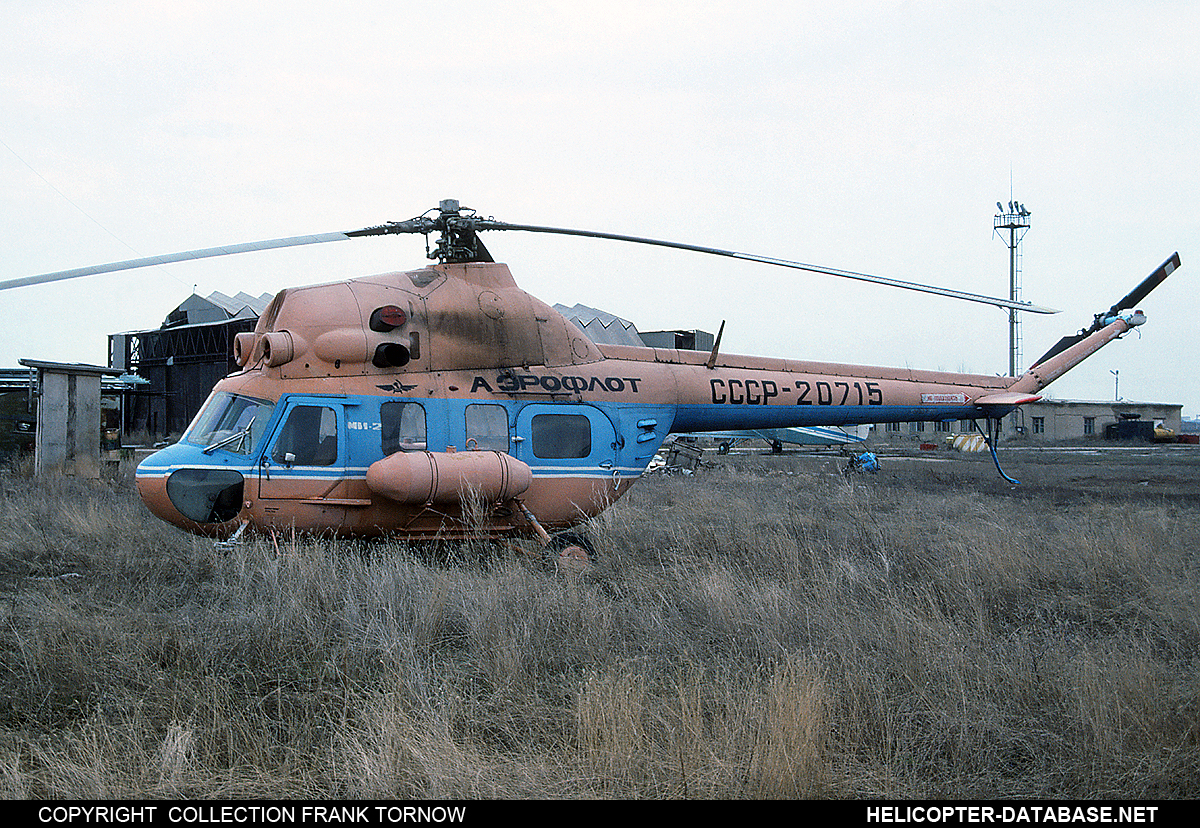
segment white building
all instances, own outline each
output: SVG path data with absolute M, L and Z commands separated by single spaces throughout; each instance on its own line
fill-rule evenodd
M 1004 419 L 1001 439 L 1007 441 L 1017 440 L 1053 443 L 1113 437 L 1111 428 L 1120 423 L 1136 420 L 1164 427 L 1177 435 L 1182 432 L 1182 404 L 1125 401 L 1089 401 L 1044 399 L 1024 406 Z M 882 423 L 874 428 L 872 436 L 875 440 L 891 441 L 936 442 L 953 434 L 973 433 L 971 421 Z

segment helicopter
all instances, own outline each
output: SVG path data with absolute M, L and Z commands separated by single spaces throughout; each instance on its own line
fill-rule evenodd
M 1180 265 L 1178 252 L 1081 332 L 1064 337 L 1019 378 L 723 354 L 719 334 L 710 353 L 594 343 L 562 314 L 518 287 L 508 265 L 496 262 L 478 235 L 484 231 L 527 231 L 650 244 L 873 282 L 1026 312 L 1055 313 L 1033 304 L 734 251 L 612 233 L 500 222 L 449 200 L 412 219 L 349 231 L 276 239 L 113 263 L 0 282 L 2 289 L 170 262 L 389 234 L 422 234 L 431 264 L 416 269 L 280 290 L 251 331 L 236 335 L 233 352 L 239 370 L 218 382 L 180 439 L 144 459 L 135 470 L 138 491 L 152 514 L 187 531 L 219 538 L 292 529 L 344 536 L 398 535 L 407 538 L 536 537 L 548 548 L 619 499 L 640 477 L 671 434 L 846 426 L 888 422 L 971 420 L 998 434 L 999 420 L 1085 358 L 1146 320 L 1136 305 Z

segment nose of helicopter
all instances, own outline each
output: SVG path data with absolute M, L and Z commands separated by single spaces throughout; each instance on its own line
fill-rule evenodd
M 136 484 L 139 495 L 151 513 L 160 519 L 186 529 L 188 522 L 184 517 L 171 503 L 166 491 L 166 478 L 162 476 L 143 474 L 140 465 L 136 478 Z
M 163 520 L 191 532 L 210 535 L 219 535 L 236 526 L 236 518 L 242 506 L 244 483 L 244 476 L 235 469 L 206 467 L 192 455 L 199 450 L 176 444 L 153 454 L 137 466 L 136 485 L 140 496 L 151 513 Z

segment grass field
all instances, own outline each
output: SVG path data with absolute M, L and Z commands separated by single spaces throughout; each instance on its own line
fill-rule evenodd
M 600 559 L 585 572 L 547 567 L 530 551 L 476 543 L 434 548 L 282 538 L 221 550 L 150 518 L 125 477 L 109 482 L 35 481 L 10 470 L 0 480 L 0 794 L 9 797 L 308 797 L 503 798 L 668 797 L 1172 798 L 1200 796 L 1200 476 L 1194 454 L 1041 454 L 1015 452 L 1005 470 L 1026 483 L 1014 488 L 999 478 L 987 457 L 886 457 L 880 475 L 845 480 L 833 459 L 805 455 L 716 457 L 692 477 L 650 476 L 589 529 Z

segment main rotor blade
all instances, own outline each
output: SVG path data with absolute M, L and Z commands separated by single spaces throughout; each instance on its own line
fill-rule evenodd
M 512 230 L 605 239 L 699 252 L 846 278 L 1016 310 L 1044 314 L 1058 313 L 1054 309 L 956 290 L 776 258 L 684 243 L 602 232 L 532 225 L 514 224 L 459 214 L 457 202 L 445 202 L 438 217 L 419 216 L 413 219 L 350 231 L 291 237 L 168 254 L 0 281 L 0 290 L 129 269 L 246 252 L 329 242 L 370 235 L 464 231 L 471 233 L 482 230 Z
M 1060 311 L 1024 302 L 1018 302 L 955 290 L 855 272 L 764 256 L 683 243 L 601 232 L 530 225 L 512 224 L 493 220 L 477 219 L 472 221 L 476 229 L 511 230 L 598 238 L 659 246 L 704 253 L 853 279 L 921 292 L 928 293 L 1005 308 L 1041 314 L 1052 314 Z
M 0 290 L 75 278 L 98 274 L 211 257 L 264 250 L 323 243 L 348 239 L 353 237 L 344 231 L 314 235 L 299 236 L 187 251 L 67 270 L 8 280 L 0 282 Z

